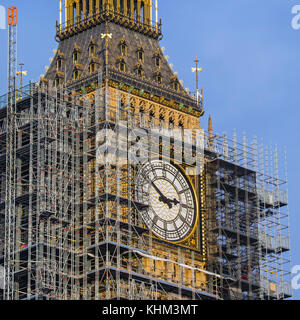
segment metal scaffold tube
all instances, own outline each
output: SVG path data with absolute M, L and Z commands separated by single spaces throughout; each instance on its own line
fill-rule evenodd
M 7 106 L 7 124 L 6 147 L 7 154 L 6 159 L 6 192 L 5 215 L 5 279 L 4 283 L 5 287 L 5 291 L 4 296 L 6 300 L 13 300 L 15 297 L 15 289 L 14 276 L 15 266 L 14 262 L 15 258 L 16 222 L 16 206 L 15 202 L 16 192 L 16 123 L 16 100 L 17 96 L 16 91 L 16 75 L 17 53 L 17 7 L 10 7 L 8 10 L 8 83 Z

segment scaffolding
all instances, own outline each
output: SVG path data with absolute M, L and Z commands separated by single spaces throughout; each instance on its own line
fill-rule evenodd
M 0 299 L 75 300 L 128 299 L 283 299 L 291 297 L 289 225 L 287 182 L 279 179 L 278 150 L 258 145 L 255 138 L 249 146 L 245 135 L 241 144 L 237 142 L 236 134 L 231 140 L 224 136 L 205 134 L 204 153 L 195 155 L 203 159 L 204 173 L 194 179 L 198 187 L 200 224 L 203 232 L 197 236 L 201 244 L 198 249 L 167 243 L 156 236 L 147 227 L 141 213 L 149 207 L 149 193 L 137 198 L 137 177 L 144 164 L 134 158 L 142 158 L 146 161 L 168 155 L 170 144 L 164 145 L 168 139 L 161 139 L 160 148 L 152 148 L 148 137 L 138 136 L 137 128 L 146 132 L 156 128 L 160 137 L 169 136 L 168 129 L 178 129 L 145 106 L 146 102 L 131 93 L 111 87 L 99 70 L 95 92 L 80 95 L 67 88 L 54 88 L 42 82 L 21 88 L 13 117 L 14 124 L 6 106 L 0 107 L 0 265 L 6 272 L 0 292 Z M 173 136 L 172 153 L 182 156 L 182 149 L 176 150 L 177 136 Z M 132 152 L 133 141 L 139 141 L 138 152 Z M 13 170 L 9 161 L 11 151 L 15 154 Z M 16 139 L 8 140 L 9 131 Z
M 236 133 L 230 141 L 225 134 L 221 136 L 216 135 L 212 139 L 208 139 L 206 152 L 207 158 L 206 174 L 209 218 L 208 219 L 208 255 L 212 270 L 224 276 L 220 281 L 223 298 L 228 299 L 285 299 L 292 296 L 290 273 L 291 258 L 290 253 L 288 200 L 287 189 L 287 173 L 286 180 L 279 179 L 278 153 L 277 148 L 264 149 L 263 143 L 259 148 L 255 137 L 249 147 L 245 134 L 241 144 L 237 142 Z
M 203 98 L 199 106 L 198 96 L 187 96 L 163 87 L 137 80 L 134 75 L 123 74 L 106 63 L 106 68 L 79 81 L 55 89 L 49 80 L 43 78 L 40 83 L 32 83 L 17 90 L 15 81 L 16 69 L 16 20 L 9 27 L 9 60 L 8 93 L 0 99 L 0 300 L 101 300 L 105 299 L 196 300 L 284 299 L 291 298 L 289 220 L 287 184 L 287 173 L 284 180 L 279 179 L 279 159 L 277 147 L 266 148 L 255 139 L 249 144 L 245 135 L 239 144 L 234 133 L 232 140 L 225 135 L 213 135 L 211 124 L 208 133 L 203 134 L 203 152 L 199 152 L 194 143 L 201 126 L 192 110 L 203 116 Z M 139 186 L 139 176 L 145 165 L 161 158 L 181 161 L 182 172 L 189 173 L 198 208 L 194 232 L 181 242 L 168 242 L 157 236 L 143 217 L 151 204 L 150 192 Z M 132 12 L 118 12 L 107 4 L 101 7 L 96 3 L 88 9 L 78 6 L 76 19 L 71 9 L 65 24 L 57 25 L 56 38 L 61 41 L 108 20 L 157 40 L 161 38 L 161 24 L 156 13 L 156 22 L 151 22 L 152 14 L 145 20 Z M 179 104 L 176 112 L 162 103 L 165 98 Z M 188 140 L 185 131 L 194 128 Z M 183 146 L 189 146 L 192 152 L 188 154 Z
M 1 230 L 0 263 L 3 267 L 9 260 L 12 273 L 0 291 L 2 298 L 13 299 L 172 299 L 284 299 L 292 296 L 289 267 L 290 259 L 288 200 L 285 181 L 279 179 L 278 151 L 257 146 L 256 140 L 248 146 L 245 136 L 241 145 L 234 136 L 232 141 L 225 136 L 205 137 L 205 177 L 202 183 L 205 193 L 202 203 L 206 235 L 204 253 L 178 246 L 170 246 L 155 236 L 147 228 L 140 213 L 147 208 L 147 204 L 138 202 L 136 196 L 136 180 L 141 164 L 132 165 L 128 158 L 132 142 L 136 137 L 130 135 L 137 127 L 146 130 L 159 126 L 161 134 L 168 124 L 154 117 L 152 113 L 144 114 L 138 109 L 133 95 L 109 88 L 99 71 L 98 80 L 99 85 L 92 100 L 90 96 L 77 96 L 66 89 L 57 90 L 48 86 L 33 84 L 21 90 L 26 93 L 16 106 L 16 163 L 14 177 L 15 196 L 13 200 L 15 210 L 13 227 L 5 220 L 10 204 L 6 199 L 7 115 L 5 108 L 0 109 L 0 132 L 1 198 L 0 206 Z M 150 152 L 146 142 L 139 145 L 145 158 L 151 159 L 159 156 Z M 101 153 L 98 148 L 112 137 L 113 147 Z M 11 237 L 5 237 L 9 229 L 13 233 Z M 6 249 L 14 247 L 12 252 Z
M 5 294 L 10 286 L 12 293 L 10 299 L 64 300 L 134 299 L 222 299 L 219 283 L 221 276 L 206 269 L 206 258 L 202 252 L 183 247 L 167 244 L 152 234 L 143 221 L 140 212 L 147 209 L 147 203 L 138 202 L 136 196 L 136 178 L 142 164 L 134 165 L 127 159 L 134 136 L 130 138 L 129 131 L 138 127 L 146 129 L 160 124 L 162 130 L 167 124 L 149 114 L 141 114 L 135 105 L 135 97 L 130 93 L 125 94 L 109 87 L 99 71 L 98 87 L 92 96 L 75 94 L 67 89 L 58 89 L 42 84 L 32 84 L 16 105 L 16 164 L 14 178 L 16 194 L 14 198 L 15 208 L 13 237 L 5 238 L 1 232 L 0 265 L 4 265 L 7 248 L 13 245 L 14 249 L 8 258 L 13 267 L 13 283 L 6 283 L 0 291 L 1 297 L 7 299 Z M 2 168 L 0 214 L 2 227 L 9 207 L 5 194 L 6 153 L 11 146 L 6 144 L 7 121 L 5 107 L 0 112 L 0 161 Z M 115 149 L 103 154 L 98 152 L 99 146 L 114 133 Z M 151 154 L 145 148 L 144 153 L 150 160 L 158 154 Z M 9 226 L 5 223 L 5 233 Z

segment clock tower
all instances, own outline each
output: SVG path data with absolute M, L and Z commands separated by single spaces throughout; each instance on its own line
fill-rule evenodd
M 20 88 L 14 106 L 1 104 L 0 121 L 0 164 L 2 171 L 0 178 L 0 299 L 77 300 L 130 299 L 134 300 L 239 299 L 283 299 L 291 297 L 289 247 L 288 200 L 285 180 L 279 179 L 278 150 L 265 150 L 263 145 L 258 148 L 256 138 L 249 147 L 245 136 L 241 145 L 235 135 L 232 140 L 227 137 L 214 134 L 210 117 L 207 135 L 203 133 L 200 123 L 203 112 L 203 92 L 198 86 L 199 60 L 195 59 L 196 95 L 191 95 L 182 85 L 159 44 L 162 34 L 162 24 L 158 17 L 157 0 L 60 0 L 60 16 L 56 28 L 57 49 L 45 76 L 39 82 Z
M 184 88 L 169 64 L 159 43 L 162 36 L 162 23 L 158 19 L 157 2 L 149 0 L 65 0 L 65 20 L 61 10 L 60 21 L 57 25 L 56 38 L 59 44 L 54 58 L 42 82 L 55 87 L 58 91 L 65 90 L 78 99 L 89 109 L 85 124 L 87 132 L 83 134 L 83 145 L 86 155 L 83 171 L 88 182 L 87 187 L 82 189 L 82 201 L 88 203 L 79 214 L 84 216 L 84 227 L 93 247 L 88 252 L 87 263 L 94 267 L 85 271 L 94 272 L 88 281 L 95 294 L 91 298 L 124 298 L 124 292 L 132 290 L 131 299 L 145 298 L 162 299 L 216 298 L 217 292 L 213 289 L 217 279 L 216 275 L 207 271 L 205 203 L 205 178 L 198 165 L 203 161 L 203 152 L 198 152 L 195 142 L 201 132 L 200 119 L 203 114 L 203 95 L 193 96 Z

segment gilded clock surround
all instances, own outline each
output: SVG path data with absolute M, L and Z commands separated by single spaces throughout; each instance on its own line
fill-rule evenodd
M 189 238 L 193 236 L 197 227 L 199 218 L 199 205 L 195 187 L 193 185 L 192 181 L 185 174 L 183 167 L 178 165 L 173 164 L 171 159 L 167 159 L 166 157 L 162 157 L 162 159 L 152 159 L 147 162 L 142 166 L 142 170 L 147 166 L 151 167 L 153 162 L 160 162 L 164 163 L 164 166 L 170 166 L 174 168 L 174 170 L 178 170 L 182 176 L 187 182 L 187 186 L 193 190 L 190 190 L 193 200 L 194 210 L 194 214 L 192 228 L 188 232 L 184 239 L 176 240 L 172 240 L 165 239 L 157 235 L 157 238 L 161 239 L 169 243 L 178 244 L 186 242 Z M 178 209 L 174 217 L 174 211 L 172 216 L 166 221 L 171 222 L 175 219 L 180 212 Z M 182 204 L 181 205 L 180 200 L 177 204 L 179 210 Z M 167 197 L 170 197 L 171 195 L 167 193 L 163 194 Z M 137 180 L 137 188 L 140 186 Z M 142 177 L 142 180 L 145 181 L 145 177 Z M 139 178 L 140 176 L 142 174 L 139 174 Z M 160 178 L 163 180 L 163 177 Z M 158 215 L 160 214 L 155 213 Z M 137 192 L 138 195 L 138 189 Z

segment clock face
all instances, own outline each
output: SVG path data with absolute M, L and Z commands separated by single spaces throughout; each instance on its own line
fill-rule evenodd
M 147 205 L 147 210 L 141 212 L 144 221 L 149 229 L 157 236 L 165 240 L 172 242 L 180 242 L 189 236 L 193 230 L 196 222 L 197 214 L 197 210 L 194 192 L 188 180 L 178 168 L 166 161 L 154 160 L 143 166 L 139 172 L 136 185 L 136 189 L 137 201 Z

